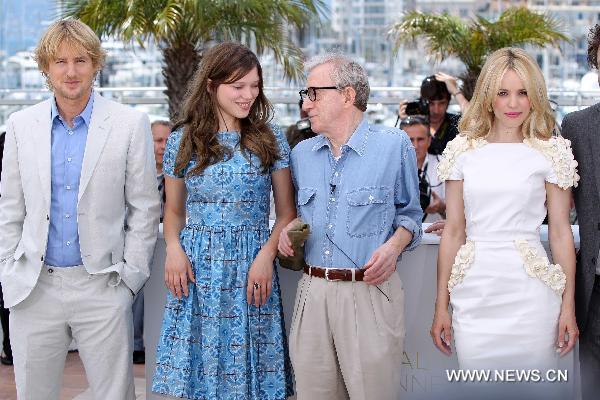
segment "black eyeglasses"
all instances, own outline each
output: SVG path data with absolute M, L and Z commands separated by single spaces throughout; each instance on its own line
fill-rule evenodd
M 312 102 L 316 101 L 317 90 L 321 90 L 332 89 L 338 90 L 338 87 L 334 86 L 325 86 L 323 87 L 308 87 L 307 89 L 301 90 L 299 92 L 300 97 L 303 102 L 307 96 Z

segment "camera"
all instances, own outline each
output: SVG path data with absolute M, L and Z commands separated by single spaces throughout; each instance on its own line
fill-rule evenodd
M 406 115 L 429 115 L 429 105 L 427 100 L 422 98 L 416 101 L 408 102 L 406 105 L 406 109 L 405 111 Z
M 419 187 L 420 205 L 422 210 L 425 211 L 430 204 L 431 200 L 431 187 L 425 174 L 419 175 Z
M 300 119 L 300 120 L 296 122 L 296 129 L 299 131 L 306 131 L 311 129 L 311 126 L 309 118 L 303 118 L 305 119 Z

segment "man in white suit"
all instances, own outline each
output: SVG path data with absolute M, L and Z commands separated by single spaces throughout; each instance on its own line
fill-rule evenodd
M 157 235 L 160 205 L 157 191 L 151 132 L 147 116 L 130 108 L 105 99 L 92 91 L 94 78 L 103 65 L 105 57 L 98 38 L 88 26 L 76 19 L 57 21 L 47 29 L 36 50 L 36 61 L 54 95 L 51 99 L 12 114 L 8 121 L 3 166 L 2 194 L 0 198 L 0 276 L 6 306 L 10 308 L 10 327 L 18 398 L 23 399 L 58 399 L 66 355 L 71 340 L 75 338 L 95 400 L 134 400 L 132 357 L 132 298 L 149 276 L 149 266 Z

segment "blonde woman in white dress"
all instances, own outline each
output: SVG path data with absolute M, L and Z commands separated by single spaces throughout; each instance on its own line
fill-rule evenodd
M 578 335 L 574 307 L 574 284 L 575 254 L 572 234 L 568 218 L 571 200 L 570 188 L 577 185 L 578 178 L 569 140 L 554 135 L 555 123 L 548 101 L 544 79 L 535 61 L 523 49 L 503 48 L 489 56 L 478 79 L 473 98 L 459 126 L 461 134 L 447 145 L 438 168 L 440 179 L 446 182 L 447 219 L 439 247 L 437 296 L 431 334 L 435 345 L 445 354 L 451 354 L 451 343 L 453 338 L 460 369 L 543 369 L 557 368 L 558 357 L 572 350 Z M 550 263 L 540 241 L 539 229 L 548 212 L 550 246 L 554 264 Z M 450 302 L 453 310 L 451 319 L 448 307 Z

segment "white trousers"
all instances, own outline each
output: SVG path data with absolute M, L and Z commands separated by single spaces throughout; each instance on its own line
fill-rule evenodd
M 289 340 L 290 354 L 294 370 L 298 400 L 398 400 L 401 394 L 400 373 L 403 352 L 404 326 L 404 293 L 399 275 L 395 272 L 387 281 L 377 287 L 361 282 L 329 282 L 324 279 L 303 274 L 298 286 Z
M 90 275 L 83 266 L 67 268 L 57 268 L 44 266 L 37 283 L 30 295 L 22 302 L 10 309 L 10 338 L 13 350 L 15 378 L 18 400 L 53 400 L 59 398 L 67 351 L 72 339 L 76 341 L 94 399 L 99 400 L 135 400 L 132 358 L 133 329 L 132 324 L 132 292 L 115 274 Z

